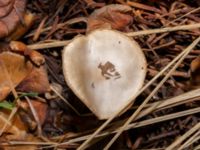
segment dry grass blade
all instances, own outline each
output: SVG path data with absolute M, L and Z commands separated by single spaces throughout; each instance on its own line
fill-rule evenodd
M 149 125 L 162 122 L 181 117 L 194 114 L 200 112 L 200 109 L 198 108 L 194 108 L 192 109 L 191 109 L 179 112 L 166 115 L 159 117 L 154 118 L 146 120 L 133 123 L 132 123 L 127 126 L 125 130 L 129 130 L 135 128 L 143 127 Z M 42 148 L 50 148 L 52 147 L 65 145 L 83 141 L 89 138 L 92 135 L 84 135 L 86 136 L 81 136 L 67 141 L 59 144 L 51 144 L 51 146 L 46 146 Z M 96 138 L 110 135 L 111 134 L 117 133 L 118 129 L 118 128 L 116 129 L 105 131 L 102 133 L 96 136 Z M 18 142 L 11 141 L 12 144 L 18 144 Z M 30 142 L 29 144 L 31 144 Z
M 134 32 L 130 32 L 125 35 L 129 36 L 139 36 L 152 34 L 159 33 L 170 32 L 182 30 L 190 30 L 198 28 L 200 28 L 200 23 L 195 23 L 197 24 L 185 25 L 173 27 L 169 27 L 157 29 L 146 30 Z M 65 46 L 70 43 L 70 40 L 65 40 L 67 41 L 57 41 L 46 43 L 40 43 L 29 45 L 28 44 L 28 48 L 32 49 L 36 49 L 36 50 L 40 49 L 53 48 L 57 47 L 61 47 Z
M 199 145 L 195 147 L 194 150 L 199 150 L 200 149 L 200 145 Z
M 18 107 L 17 107 L 13 108 L 13 109 L 10 115 L 9 116 L 7 121 L 4 125 L 0 130 L 0 137 L 2 135 L 9 124 L 7 123 L 11 122 L 12 119 L 15 115 L 18 110 Z
M 200 23 L 195 23 L 197 24 L 184 25 L 172 27 L 167 27 L 158 29 L 146 30 L 134 32 L 131 32 L 127 33 L 127 36 L 137 36 L 146 35 L 159 33 L 170 32 L 182 30 L 189 30 L 197 28 L 200 28 Z
M 190 109 L 188 110 L 182 111 L 175 113 L 170 114 L 159 117 L 158 117 L 151 119 L 139 122 L 132 123 L 127 126 L 126 129 L 127 130 L 138 127 L 146 126 L 148 125 L 157 123 L 173 119 L 178 118 L 184 116 L 190 115 L 192 114 L 199 113 L 200 111 L 200 110 L 197 106 L 197 108 Z M 115 130 L 116 133 L 119 130 Z
M 137 117 L 136 119 L 138 119 L 152 112 L 153 110 L 154 112 L 156 111 L 165 109 L 171 107 L 177 106 L 183 104 L 192 102 L 200 100 L 200 89 L 196 89 L 177 96 L 169 99 L 163 100 L 160 101 L 162 102 L 155 102 L 151 104 L 149 104 L 149 106 L 142 111 L 141 112 Z M 106 131 L 105 131 L 101 134 L 99 134 L 99 136 L 101 136 L 106 133 L 109 133 L 106 135 L 112 134 L 115 129 L 116 131 L 116 127 L 119 126 L 125 122 L 123 121 L 118 121 L 113 123 L 115 127 L 114 128 L 110 128 Z M 76 139 L 76 137 L 79 137 L 93 131 L 87 131 L 85 132 L 77 133 L 77 134 L 71 137 L 72 138 Z M 60 139 L 62 138 L 63 140 L 65 137 L 65 135 L 63 135 L 61 136 L 56 137 L 52 138 L 55 140 Z M 133 128 L 134 128 L 134 126 L 130 126 Z M 186 112 L 184 115 L 187 114 Z M 195 110 L 193 113 L 195 112 L 196 114 Z M 178 114 L 177 117 L 179 116 Z M 97 136 L 98 138 L 98 134 Z M 137 125 L 136 126 L 137 128 Z
M 17 93 L 11 80 L 10 76 L 6 67 L 3 61 L 0 60 L 1 65 L 2 63 L 3 68 L 3 72 L 1 73 L 4 73 L 7 80 L 8 81 L 11 88 L 13 94 L 16 100 L 19 100 L 18 97 Z M 7 127 L 9 122 L 11 121 L 15 114 L 18 110 L 18 107 L 17 107 L 13 108 L 13 109 L 9 117 L 8 116 L 8 120 L 3 126 L 1 130 L 0 128 L 0 136 L 1 136 Z
M 30 49 L 38 50 L 41 49 L 51 48 L 62 47 L 68 45 L 71 41 L 72 40 L 68 40 L 64 41 L 57 41 L 46 43 L 39 43 L 26 46 Z
M 179 105 L 191 102 L 195 100 L 200 100 L 199 98 L 200 96 L 200 89 L 195 89 L 197 90 L 193 90 L 177 96 L 166 100 L 162 100 L 158 102 L 153 102 L 155 103 L 150 104 L 150 106 L 142 111 L 140 113 L 136 118 L 137 119 L 141 118 L 150 113 L 155 111 L 162 110 L 167 108 L 171 108 Z
M 105 150 L 109 149 L 110 147 L 121 134 L 128 125 L 129 123 L 130 125 L 131 121 L 133 121 L 144 107 L 149 101 L 152 97 L 165 82 L 171 75 L 181 63 L 184 59 L 189 53 L 198 43 L 200 41 L 200 37 L 198 37 L 195 41 L 184 50 L 185 52 L 185 53 L 180 59 L 173 67 L 168 73 L 161 81 L 151 93 L 138 108 L 130 117 L 126 122 L 120 129 L 118 132 L 111 140 L 106 146 L 104 149 Z
M 26 95 L 25 98 L 30 108 L 35 120 L 37 123 L 38 134 L 41 136 L 42 134 L 42 129 L 39 119 L 38 115 L 30 100 Z
M 77 110 L 69 103 L 67 99 L 62 96 L 53 86 L 50 86 L 51 90 L 54 92 L 55 92 L 56 95 L 62 100 L 64 101 L 62 102 L 65 102 L 77 115 L 82 116 L 78 111 L 79 110 Z
M 171 107 L 169 108 L 184 104 L 189 103 L 196 101 L 199 101 L 200 95 L 200 89 L 196 89 L 177 96 L 169 99 L 163 100 L 162 100 L 159 102 L 155 102 L 151 104 L 149 104 L 149 106 L 142 111 L 140 113 L 137 117 L 136 119 L 138 119 L 146 115 L 147 115 L 153 111 L 154 112 L 160 110 L 158 111 Z M 89 132 L 93 132 L 91 131 L 85 131 L 87 132 L 82 132 L 78 134 L 75 135 L 75 137 L 81 136 L 87 134 Z M 115 129 L 117 125 L 120 125 L 124 123 L 124 121 L 117 121 L 119 122 L 114 122 L 113 124 L 115 127 Z M 63 136 L 59 136 L 52 139 L 57 139 L 64 138 Z M 116 130 L 112 128 L 111 128 L 108 130 Z M 112 124 L 111 125 L 112 127 Z
M 180 137 L 168 147 L 167 146 L 166 150 L 172 150 L 177 149 L 175 148 L 181 144 L 181 143 L 195 132 L 199 130 L 200 128 L 200 122 L 198 123 L 187 132 L 183 135 Z
M 137 95 L 141 94 L 146 88 L 147 88 L 158 78 L 168 69 L 178 60 L 185 54 L 185 51 L 182 52 L 175 58 L 162 70 L 154 77 L 139 91 Z M 103 124 L 88 138 L 78 149 L 83 149 L 85 145 L 86 145 L 99 133 L 115 118 L 118 114 L 120 114 L 121 111 L 119 112 L 114 115 Z M 128 104 L 127 106 L 129 106 Z
M 7 143 L 2 143 L 4 142 L 0 143 L 0 146 L 4 146 L 19 145 L 54 145 L 57 143 L 49 142 L 34 142 L 20 141 L 10 141 Z
M 184 143 L 176 150 L 182 150 L 186 148 L 192 144 L 200 139 L 200 130 L 197 132 Z

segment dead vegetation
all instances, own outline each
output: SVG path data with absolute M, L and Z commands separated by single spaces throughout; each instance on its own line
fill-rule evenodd
M 7 150 L 14 149 L 34 149 L 38 148 L 45 149 L 124 149 L 155 149 L 180 150 L 187 149 L 195 150 L 199 149 L 200 139 L 200 120 L 199 116 L 200 108 L 200 40 L 200 4 L 198 0 L 187 1 L 183 0 L 172 0 L 160 1 L 150 0 L 146 1 L 142 0 L 95 0 L 29 0 L 20 7 L 15 6 L 21 0 L 0 0 L 0 35 L 1 39 L 0 52 L 0 148 Z M 98 120 L 90 110 L 83 104 L 66 83 L 63 75 L 62 56 L 63 47 L 68 45 L 77 36 L 89 34 L 94 30 L 102 28 L 119 31 L 138 43 L 144 52 L 147 62 L 147 74 L 143 86 L 138 92 L 134 104 L 130 106 L 131 102 L 127 103 L 123 110 L 114 113 L 106 120 Z M 5 17 L 12 17 L 11 13 L 16 13 L 13 20 Z M 10 27 L 10 21 L 14 21 L 14 27 Z M 80 71 L 83 67 L 79 63 Z M 71 66 L 71 70 L 77 67 Z M 117 92 L 111 89 L 111 93 Z

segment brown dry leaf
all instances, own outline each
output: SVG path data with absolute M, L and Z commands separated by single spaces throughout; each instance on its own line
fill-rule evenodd
M 46 70 L 43 64 L 44 62 L 44 57 L 39 53 L 35 51 L 27 49 L 25 45 L 19 42 L 12 42 L 10 47 L 14 49 L 10 51 L 4 51 L 0 53 L 0 72 L 1 70 L 0 79 L 0 100 L 2 100 L 10 93 L 11 89 L 11 83 L 13 87 L 19 87 L 17 88 L 19 91 L 26 92 L 32 92 L 43 93 L 49 90 L 49 86 L 48 77 L 46 71 Z M 13 51 L 24 54 L 25 55 L 22 55 L 12 52 L 11 51 Z M 31 61 L 28 59 L 30 57 Z
M 133 19 L 132 15 L 131 17 L 132 8 L 128 6 L 117 4 L 111 4 L 113 5 L 108 5 L 96 10 L 89 16 L 88 20 L 88 24 L 87 31 L 91 31 L 95 29 L 102 28 L 110 28 L 119 30 L 123 31 L 124 30 L 132 23 Z
M 1 141 L 2 139 L 5 140 L 2 138 L 9 139 L 18 139 L 18 138 L 20 139 L 24 137 L 26 133 L 26 128 L 22 122 L 21 121 L 20 117 L 17 115 L 16 114 L 14 118 L 11 123 L 10 121 L 9 123 L 8 119 L 9 117 L 9 112 L 5 110 L 1 110 L 0 115 L 0 129 L 2 129 L 5 123 L 8 123 L 7 127 L 4 131 L 4 133 L 2 137 L 0 139 Z
M 190 66 L 191 76 L 191 85 L 196 86 L 200 86 L 200 56 L 199 56 L 193 60 Z
M 8 125 L 3 134 L 0 138 L 0 143 L 7 142 L 14 140 L 21 141 L 38 141 L 40 140 L 35 137 L 34 137 L 26 132 L 27 129 L 26 128 L 22 122 L 19 116 L 17 115 L 16 114 L 12 121 L 8 121 L 9 115 L 9 113 L 8 112 L 3 110 L 3 111 L 0 112 L 0 129 L 5 125 L 3 124 L 8 123 Z M 38 147 L 34 146 L 0 146 L 0 149 L 9 150 L 24 150 L 28 149 L 30 150 L 34 150 Z
M 0 54 L 0 73 L 1 71 L 0 78 L 0 100 L 2 100 L 10 93 L 11 89 L 10 82 L 11 81 L 13 86 L 16 87 L 31 71 L 33 67 L 33 66 L 30 62 L 26 62 L 25 58 L 23 56 L 10 52 L 3 52 L 1 53 Z M 9 77 L 7 75 L 8 72 Z M 9 81 L 8 77 L 9 79 L 10 77 L 10 81 Z
M 44 93 L 50 90 L 50 88 L 48 78 L 46 71 L 47 70 L 43 67 L 45 66 L 41 66 L 38 68 L 39 67 L 35 67 L 33 68 L 31 73 L 21 82 L 17 88 L 17 90 L 25 92 L 31 92 Z
M 30 100 L 33 107 L 37 113 L 37 115 L 39 119 L 41 125 L 43 124 L 46 118 L 47 110 L 47 104 L 43 102 L 36 100 Z M 27 115 L 31 115 L 32 117 L 32 113 L 29 105 L 27 102 L 28 101 L 21 101 L 21 103 L 20 103 L 24 110 L 25 111 L 27 112 Z
M 9 35 L 16 27 L 20 22 L 20 20 L 22 24 L 23 23 L 22 21 L 23 15 L 25 8 L 26 4 L 26 0 L 0 0 L 0 33 L 0 38 L 2 38 Z
M 19 39 L 23 34 L 24 36 L 24 33 L 26 33 L 32 25 L 35 17 L 34 14 L 28 12 L 26 13 L 25 14 L 23 20 L 24 18 L 24 24 L 19 24 L 16 29 L 17 30 L 15 30 L 5 39 L 8 41 L 15 40 Z

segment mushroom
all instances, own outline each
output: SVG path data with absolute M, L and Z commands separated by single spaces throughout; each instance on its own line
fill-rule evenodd
M 124 108 L 128 104 L 134 101 L 136 94 L 142 86 L 145 78 L 146 72 L 146 60 L 144 55 L 140 47 L 136 42 L 125 35 L 121 32 L 113 30 L 103 29 L 98 29 L 91 32 L 85 36 L 79 36 L 73 39 L 72 42 L 65 47 L 62 54 L 63 67 L 63 71 L 65 79 L 67 83 L 72 90 L 89 109 L 100 119 L 107 119 Z

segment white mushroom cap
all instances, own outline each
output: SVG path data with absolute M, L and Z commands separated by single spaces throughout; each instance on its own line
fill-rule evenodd
M 146 60 L 144 55 L 141 49 L 137 43 L 133 40 L 123 34 L 123 33 L 116 31 L 104 29 L 100 29 L 94 31 L 90 33 L 86 36 L 81 36 L 77 37 L 68 45 L 64 48 L 62 56 L 63 62 L 63 69 L 66 82 L 73 91 L 88 108 L 100 119 L 107 119 L 125 107 L 129 102 L 134 100 L 138 91 L 142 86 L 145 78 L 146 72 Z

